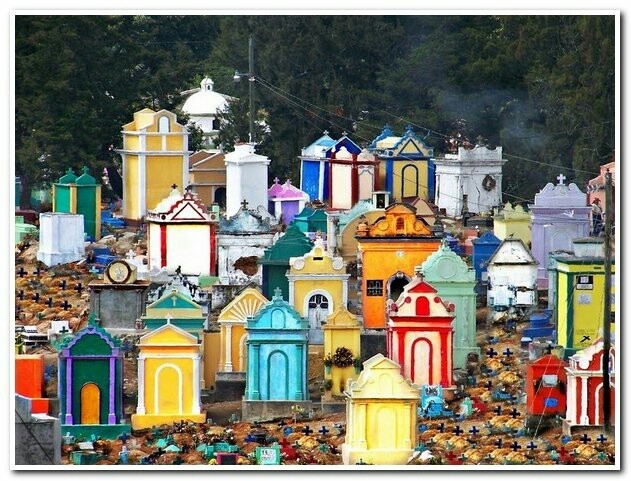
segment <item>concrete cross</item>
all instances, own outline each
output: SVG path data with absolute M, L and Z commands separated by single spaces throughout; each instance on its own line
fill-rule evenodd
M 281 180 L 277 177 L 276 176 L 273 180 L 274 184 L 278 184 L 280 181 Z
M 241 203 L 242 208 L 245 210 L 247 209 L 248 205 L 248 203 L 246 199 L 243 199 L 243 201 Z
M 566 179 L 566 175 L 565 177 L 561 172 L 557 178 L 559 182 L 558 185 L 564 185 L 564 180 Z
M 274 290 L 274 297 L 277 298 L 281 298 L 282 300 L 282 291 L 280 287 L 276 287 Z
M 326 129 L 323 133 L 324 135 L 328 135 L 329 133 L 328 129 L 327 131 Z

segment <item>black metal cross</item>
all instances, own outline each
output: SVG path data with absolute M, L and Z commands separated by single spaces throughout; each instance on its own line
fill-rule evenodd
M 49 297 L 45 303 L 49 308 L 51 308 L 53 303 L 53 298 L 51 297 Z
M 505 351 L 503 353 L 504 356 L 509 357 L 513 354 L 513 352 L 509 350 L 511 349 L 507 347 Z
M 521 445 L 518 444 L 516 440 L 510 445 L 511 450 L 512 448 L 514 452 L 521 448 Z
M 479 432 L 479 431 L 476 426 L 473 426 L 469 431 L 473 436 L 477 435 Z
M 322 434 L 323 436 L 327 434 L 330 431 L 324 426 L 322 426 L 318 432 Z
M 493 412 L 497 415 L 501 415 L 502 409 L 503 408 L 499 405 L 498 405 L 494 408 Z
M 59 287 L 63 290 L 65 290 L 67 286 L 67 282 L 65 279 L 63 280 L 59 283 Z
M 59 330 L 59 334 L 64 334 L 68 332 L 71 332 L 65 327 L 67 326 L 63 326 L 62 329 Z
M 602 443 L 608 439 L 601 433 L 596 439 L 598 441 L 601 443 Z
M 173 183 L 171 186 L 172 189 L 177 189 L 178 185 L 177 187 L 177 184 Z
M 491 380 L 488 380 L 486 384 L 486 388 L 489 390 L 493 389 L 493 384 Z
M 588 443 L 587 442 L 591 441 L 591 438 L 587 436 L 587 433 L 583 433 L 583 435 L 578 439 L 584 444 Z
M 545 350 L 549 356 L 550 354 L 551 356 L 553 348 L 551 344 L 547 344 L 549 345 L 545 348 Z
M 72 305 L 68 303 L 68 301 L 66 298 L 62 304 L 62 306 L 67 312 L 68 308 L 72 307 Z
M 125 446 L 127 443 L 127 441 L 129 438 L 128 434 L 125 432 L 123 432 L 123 434 L 119 436 L 119 438 Z
M 36 302 L 39 302 L 40 298 L 40 296 L 39 292 L 36 292 L 33 297 L 32 299 Z
M 40 274 L 41 268 L 38 266 L 34 272 L 33 270 L 33 274 L 36 274 L 38 277 Z
M 301 431 L 306 435 L 309 435 L 314 432 L 308 425 L 305 425 Z
M 458 436 L 464 432 L 460 427 L 459 425 L 456 425 L 453 432 Z
M 509 413 L 514 419 L 520 415 L 521 413 L 519 411 L 518 412 L 514 406 L 513 408 Z
M 80 295 L 83 289 L 82 283 L 78 283 L 74 288 Z
M 278 426 L 281 427 L 285 426 L 286 425 L 286 421 L 285 423 L 284 419 L 282 419 L 278 422 Z
M 497 438 L 495 442 L 494 443 L 497 447 L 501 449 L 503 444 L 503 442 L 501 438 Z
M 24 278 L 22 277 L 27 274 L 27 271 L 24 270 L 23 266 L 20 266 L 20 270 L 17 272 L 20 278 Z
M 532 450 L 536 449 L 537 445 L 531 440 L 529 444 L 526 447 L 532 451 Z
M 440 432 L 440 433 L 444 433 L 445 427 L 444 423 L 441 422 L 438 428 Z
M 492 358 L 498 354 L 493 348 L 493 346 L 486 351 L 486 355 Z
M 18 298 L 21 300 L 25 299 L 24 298 L 24 291 L 22 290 L 20 290 L 18 294 Z

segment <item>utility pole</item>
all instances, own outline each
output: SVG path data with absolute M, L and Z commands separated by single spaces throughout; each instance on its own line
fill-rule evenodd
M 608 169 L 605 174 L 605 201 L 606 209 L 605 213 L 604 238 L 604 279 L 605 283 L 604 288 L 604 311 L 603 334 L 603 415 L 604 432 L 608 433 L 611 431 L 611 399 L 610 370 L 609 366 L 610 362 L 611 332 L 611 282 L 612 278 L 611 267 L 611 246 L 612 214 L 611 175 Z
M 249 37 L 249 68 L 248 66 L 249 74 L 248 76 L 249 84 L 249 139 L 250 143 L 255 144 L 256 142 L 256 138 L 254 126 L 254 83 L 255 79 L 254 72 L 254 62 L 253 41 L 253 37 L 251 34 Z

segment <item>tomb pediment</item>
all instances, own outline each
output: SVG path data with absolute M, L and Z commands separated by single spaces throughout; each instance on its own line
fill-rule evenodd
M 349 381 L 345 394 L 352 399 L 385 399 L 389 400 L 406 399 L 418 400 L 420 396 L 420 389 L 416 386 L 406 381 L 400 372 L 400 365 L 380 354 L 375 355 L 363 363 L 364 368 L 356 381 Z
M 248 317 L 254 317 L 258 313 L 262 306 L 269 302 L 257 289 L 251 288 L 247 288 L 227 305 L 222 310 L 217 321 L 220 323 L 229 321 L 232 322 L 236 321 L 244 323 L 246 322 Z

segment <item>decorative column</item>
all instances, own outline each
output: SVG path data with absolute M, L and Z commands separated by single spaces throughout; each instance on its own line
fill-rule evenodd
M 367 449 L 366 435 L 367 425 L 367 420 L 366 416 L 367 410 L 367 404 L 364 402 L 357 404 L 357 418 L 356 416 L 359 437 L 358 442 L 360 449 Z
M 233 372 L 232 355 L 232 325 L 226 322 L 225 327 L 226 331 L 225 332 L 226 337 L 225 342 L 225 360 L 224 371 L 229 372 Z
M 140 355 L 138 359 L 138 377 L 137 408 L 137 413 L 142 415 L 146 414 L 144 397 L 145 391 L 145 379 L 144 381 L 145 373 L 145 359 L 144 355 Z
M 303 369 L 304 367 L 303 362 L 304 358 L 303 353 L 303 346 L 300 344 L 296 344 L 296 352 L 297 360 L 296 364 L 297 384 L 297 390 L 295 394 L 295 400 L 303 400 L 304 396 L 303 389 L 303 383 L 304 373 Z
M 192 401 L 192 405 L 191 409 L 193 414 L 200 414 L 201 410 L 200 399 L 200 361 L 201 357 L 199 355 L 192 357 L 193 367 L 193 384 Z
M 588 380 L 585 375 L 580 375 L 581 383 L 581 408 L 580 425 L 589 425 L 589 418 L 587 413 L 588 403 L 588 395 L 587 388 Z
M 251 396 L 252 400 L 260 400 L 260 394 L 259 390 L 260 376 L 259 370 L 260 358 L 259 360 L 260 352 L 260 345 L 256 344 L 252 346 L 252 374 L 253 386 L 251 386 Z
M 113 350 L 112 355 L 109 359 L 109 403 L 108 424 L 116 424 L 115 403 L 116 377 L 116 365 L 115 350 Z
M 72 357 L 69 356 L 69 350 L 66 350 L 68 356 L 66 360 L 66 407 L 65 424 L 69 425 L 73 425 L 72 406 Z

